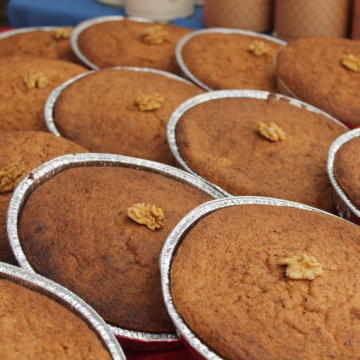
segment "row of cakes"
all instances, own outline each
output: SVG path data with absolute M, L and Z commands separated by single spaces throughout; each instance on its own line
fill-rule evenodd
M 188 163 L 187 168 L 203 176 L 207 182 L 162 165 L 116 156 L 80 155 L 61 158 L 31 173 L 17 190 L 9 212 L 9 233 L 20 265 L 57 281 L 78 293 L 102 315 L 119 337 L 150 342 L 172 343 L 177 341 L 172 324 L 163 305 L 157 263 L 161 248 L 169 233 L 184 215 L 200 203 L 229 194 L 274 196 L 306 203 L 327 210 L 331 208 L 329 186 L 325 171 L 326 153 L 331 142 L 346 129 L 328 115 L 301 102 L 264 92 L 238 91 L 203 94 L 190 100 L 175 111 L 169 125 L 170 144 L 174 144 L 173 153 Z M 278 359 L 281 353 L 267 333 L 277 323 L 269 321 L 261 337 L 247 323 L 258 325 L 247 313 L 253 311 L 266 318 L 268 313 L 261 314 L 259 300 L 275 304 L 280 300 L 289 306 L 288 311 L 280 312 L 280 324 L 284 325 L 283 315 L 298 320 L 298 310 L 285 291 L 288 285 L 305 300 L 305 285 L 324 289 L 321 299 L 314 296 L 306 299 L 321 308 L 311 322 L 301 325 L 305 335 L 316 327 L 318 335 L 327 332 L 318 323 L 331 305 L 325 302 L 334 286 L 329 272 L 338 271 L 335 281 L 345 281 L 354 274 L 348 266 L 330 262 L 333 252 L 343 252 L 347 245 L 356 254 L 357 248 L 351 239 L 358 236 L 357 228 L 324 214 L 315 215 L 313 210 L 284 202 L 256 199 L 244 204 L 235 199 L 229 201 L 233 214 L 210 218 L 209 233 L 201 234 L 205 227 L 199 223 L 191 233 L 208 242 L 203 249 L 217 249 L 218 258 L 211 253 L 201 256 L 189 239 L 190 253 L 181 258 L 187 242 L 181 248 L 173 270 L 175 280 L 172 291 L 185 322 L 177 329 L 187 325 L 200 336 L 202 342 L 187 333 L 181 332 L 204 357 L 219 356 L 226 358 L 262 358 L 265 350 Z M 179 104 L 202 91 L 185 81 L 163 73 L 136 69 L 108 69 L 85 75 L 55 90 L 47 104 L 50 128 L 91 151 L 118 153 L 172 163 L 160 157 L 165 151 L 156 151 L 158 144 L 166 144 L 165 128 L 170 116 Z M 251 293 L 266 292 L 266 284 L 259 284 L 265 261 L 270 282 L 278 282 L 279 297 L 269 294 L 252 302 Z M 283 271 L 288 258 L 304 267 L 314 268 L 315 274 L 300 275 L 300 281 Z M 339 358 L 346 356 L 356 358 L 357 349 L 350 344 L 342 348 L 330 346 L 329 352 Z M 264 48 L 263 38 L 256 45 L 251 37 L 244 53 L 260 59 L 258 48 Z M 325 238 L 337 239 L 345 230 L 347 238 L 338 246 L 331 243 L 329 252 L 323 252 Z M 41 86 L 48 74 L 43 71 L 30 78 L 37 92 L 46 88 Z M 149 38 L 164 38 L 164 27 L 146 25 Z M 253 253 L 246 243 L 258 238 L 257 231 L 263 226 L 263 232 L 272 234 L 254 246 Z M 121 104 L 126 114 L 118 132 L 119 116 L 107 122 L 106 118 L 117 111 Z M 297 347 L 285 347 L 296 359 L 304 355 L 298 350 L 304 343 L 299 340 Z M 250 189 L 257 178 L 266 184 L 263 191 Z M 276 209 L 262 208 L 270 205 L 292 207 L 296 210 L 281 209 L 280 219 Z M 320 342 L 306 341 L 305 345 L 316 353 Z M 224 311 L 232 316 L 226 318 L 225 331 L 218 327 L 218 320 L 224 319 Z M 356 327 L 348 325 L 346 337 L 356 337 Z M 349 309 L 349 316 L 356 316 L 356 299 Z M 192 288 L 180 282 L 196 279 Z M 208 186 L 208 181 L 215 183 L 228 191 Z M 320 224 L 313 234 L 308 233 L 312 224 Z M 335 309 L 340 303 L 341 298 L 330 300 Z M 354 283 L 350 282 L 342 292 L 352 291 Z M 169 43 L 165 40 L 156 40 L 154 46 Z M 197 210 L 182 221 L 196 218 Z M 315 238 L 330 226 L 330 233 Z M 149 140 L 157 140 L 147 153 Z M 240 206 L 257 204 L 244 211 Z M 165 268 L 163 275 L 163 286 L 167 285 Z M 181 224 L 171 234 L 179 235 Z M 347 312 L 341 322 L 350 322 Z M 232 241 L 239 242 L 240 249 L 232 246 Z M 234 303 L 228 301 L 233 295 L 238 297 Z M 304 358 L 316 358 L 310 351 Z M 114 134 L 112 141 L 108 141 L 108 133 Z M 24 175 L 15 172 L 17 181 Z M 116 146 L 123 146 L 125 150 L 114 150 Z M 164 248 L 163 259 L 170 253 Z M 292 116 L 297 119 L 296 127 L 291 120 Z M 242 221 L 242 211 L 249 212 Z M 283 165 L 288 164 L 288 169 L 282 173 Z M 245 234 L 242 240 L 236 237 L 240 233 Z M 176 246 L 169 236 L 167 243 Z M 142 127 L 135 127 L 138 118 Z M 299 241 L 287 242 L 297 236 Z M 238 114 L 244 122 L 236 121 Z M 151 158 L 157 152 L 160 158 Z M 101 278 L 101 288 L 96 286 Z M 310 222 L 308 211 L 312 211 Z

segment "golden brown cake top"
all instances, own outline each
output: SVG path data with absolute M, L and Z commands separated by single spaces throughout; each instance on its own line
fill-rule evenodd
M 0 291 L 1 295 L 0 308 L 1 317 L 0 328 L 1 339 L 0 348 L 0 358 L 8 360 L 21 360 L 25 359 L 42 360 L 54 359 L 65 360 L 111 360 L 110 355 L 97 336 L 80 317 L 59 303 L 36 291 L 26 288 L 6 279 L 0 279 Z
M 0 112 L 1 116 L 0 127 L 0 131 L 23 130 L 46 130 L 43 113 L 45 102 L 48 96 L 53 89 L 68 79 L 86 71 L 84 67 L 69 62 L 40 58 L 12 56 L 0 59 Z
M 232 98 L 209 101 L 193 107 L 182 116 L 176 128 L 177 143 L 182 157 L 195 172 L 233 194 L 240 195 L 255 195 L 275 197 L 304 203 L 327 210 L 332 210 L 331 187 L 326 171 L 326 164 L 328 149 L 335 138 L 345 131 L 343 127 L 321 115 L 290 104 L 287 99 L 277 100 L 274 96 L 266 100 L 243 98 Z M 265 136 L 268 130 L 261 128 L 261 121 L 267 128 L 272 123 L 279 127 L 286 137 L 282 140 L 273 141 Z
M 356 208 L 360 210 L 360 162 L 359 158 L 360 148 L 360 137 L 356 137 L 342 145 L 336 153 L 334 161 L 334 172 L 336 179 L 342 188 L 349 198 L 351 202 L 353 202 Z
M 229 360 L 248 359 L 258 360 L 262 359 L 273 360 L 283 359 L 306 360 L 340 359 L 355 360 L 360 357 L 360 295 L 358 290 L 360 271 L 360 228 L 336 217 L 292 208 L 256 205 L 243 205 L 219 210 L 201 219 L 186 235 L 174 258 L 171 269 L 171 290 L 175 307 L 186 323 L 206 345 L 222 357 Z M 316 276 L 312 279 L 293 279 L 285 262 L 300 262 L 300 268 L 309 270 L 307 276 Z M 322 273 L 317 272 L 321 267 Z
M 55 119 L 56 125 L 62 135 L 86 147 L 91 151 L 121 154 L 158 161 L 170 164 L 174 163 L 166 138 L 166 125 L 171 114 L 180 104 L 189 98 L 204 92 L 196 86 L 158 74 L 126 70 L 105 69 L 94 73 L 79 80 L 69 86 L 62 92 L 55 105 Z
M 360 41 L 351 40 L 341 38 L 325 37 L 323 38 L 306 38 L 297 40 L 291 43 L 278 54 L 276 71 L 279 78 L 297 97 L 326 111 L 347 124 L 358 126 L 360 125 L 359 117 L 360 107 L 358 96 L 360 89 Z
M 31 194 L 23 208 L 19 227 L 21 244 L 29 262 L 35 271 L 69 288 L 95 308 L 106 321 L 113 325 L 132 330 L 156 333 L 173 332 L 173 327 L 162 300 L 159 269 L 159 256 L 163 243 L 172 229 L 183 216 L 198 205 L 211 199 L 204 192 L 174 179 L 147 171 L 116 167 L 95 167 L 91 168 L 78 168 L 66 170 L 40 186 Z M 151 224 L 157 224 L 151 230 Z
M 254 89 L 261 90 L 276 91 L 276 81 L 273 63 L 273 59 L 281 45 L 261 38 L 238 34 L 230 34 L 210 33 L 196 36 L 186 43 L 182 51 L 183 61 L 193 75 L 203 83 L 212 89 L 216 90 L 223 89 Z
M 86 149 L 66 139 L 45 132 L 29 131 L 18 131 L 14 132 L 0 132 L 1 139 L 0 158 L 0 261 L 6 262 L 15 263 L 15 260 L 8 242 L 6 228 L 6 215 L 8 206 L 15 186 L 33 169 L 45 162 L 51 159 L 65 154 L 87 152 Z
M 45 58 L 63 60 L 73 62 L 78 62 L 78 61 L 75 55 L 72 51 L 69 39 L 71 34 L 72 28 L 70 27 L 65 27 L 48 31 L 42 30 L 37 30 L 16 34 L 0 39 L 0 57 L 13 56 L 11 55 L 40 57 Z
M 153 68 L 178 73 L 178 68 L 175 59 L 175 47 L 180 38 L 190 32 L 191 30 L 173 25 L 166 24 L 146 23 L 133 21 L 125 19 L 118 21 L 112 21 L 96 24 L 84 30 L 80 35 L 78 41 L 78 46 L 85 57 L 100 68 L 116 66 L 136 66 Z

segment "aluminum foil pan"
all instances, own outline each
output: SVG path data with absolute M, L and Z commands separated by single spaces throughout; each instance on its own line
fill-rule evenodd
M 210 214 L 220 209 L 228 207 L 254 204 L 270 206 L 291 207 L 310 211 L 314 211 L 338 218 L 334 215 L 318 209 L 297 203 L 289 201 L 271 198 L 250 196 L 233 197 L 211 201 L 199 206 L 185 216 L 177 225 L 170 234 L 164 244 L 160 258 L 160 266 L 162 286 L 162 290 L 166 307 L 170 316 L 173 321 L 178 332 L 179 337 L 194 351 L 197 358 L 211 360 L 224 360 L 220 357 L 198 338 L 194 332 L 188 327 L 177 310 L 173 302 L 170 287 L 170 272 L 173 259 L 177 249 L 189 230 L 200 220 Z
M 50 94 L 45 104 L 44 111 L 44 116 L 46 125 L 49 131 L 53 134 L 57 136 L 62 136 L 56 126 L 56 121 L 54 117 L 54 109 L 57 100 L 60 95 L 68 86 L 84 77 L 88 76 L 95 72 L 94 70 L 88 72 L 82 73 L 68 80 L 54 89 Z M 113 67 L 110 69 L 117 70 L 126 70 L 138 72 L 144 72 L 157 74 L 162 75 L 170 79 L 172 79 L 187 83 L 193 85 L 191 82 L 181 77 L 165 71 L 152 69 L 148 68 L 134 67 L 122 67 Z
M 14 35 L 36 31 L 53 31 L 59 28 L 60 27 L 54 26 L 49 26 L 47 27 L 34 27 L 20 28 L 12 30 L 6 31 L 0 34 L 0 40 L 6 38 L 10 37 Z
M 200 35 L 213 33 L 228 34 L 237 34 L 255 37 L 260 38 L 285 46 L 288 44 L 284 41 L 271 36 L 245 30 L 234 29 L 224 28 L 213 28 L 211 29 L 199 30 L 188 34 L 181 38 L 176 47 L 176 60 L 183 74 L 192 81 L 199 86 L 204 89 L 208 91 L 212 91 L 212 89 L 198 79 L 191 71 L 187 66 L 182 55 L 182 51 L 187 42 L 193 38 Z
M 336 154 L 339 149 L 343 145 L 347 142 L 355 138 L 360 136 L 360 128 L 348 132 L 342 135 L 335 140 L 331 146 L 329 150 L 327 165 L 327 170 L 330 181 L 335 192 L 335 202 L 337 211 L 340 216 L 345 219 L 353 222 L 360 225 L 360 212 L 348 197 L 341 187 L 336 178 L 334 172 L 334 162 Z
M 69 168 L 78 167 L 112 166 L 125 167 L 157 173 L 178 180 L 201 190 L 210 196 L 215 199 L 224 197 L 218 191 L 200 179 L 180 170 L 167 165 L 147 160 L 140 159 L 110 154 L 87 153 L 83 154 L 66 155 L 53 159 L 34 170 L 22 180 L 14 192 L 9 206 L 7 220 L 7 228 L 9 241 L 15 256 L 18 262 L 22 268 L 32 273 L 35 272 L 23 251 L 19 237 L 18 230 L 18 221 L 20 217 L 23 205 L 30 194 L 39 186 L 59 173 Z M 110 326 L 113 332 L 123 345 L 130 347 L 145 349 L 162 349 L 171 348 L 178 344 L 178 339 L 176 335 L 171 333 L 158 334 L 138 332 L 113 326 Z
M 102 318 L 91 307 L 72 292 L 50 280 L 43 277 L 37 274 L 30 273 L 12 265 L 7 264 L 0 262 L 0 270 L 1 278 L 5 278 L 14 282 L 24 287 L 36 291 L 56 300 L 64 306 L 83 319 L 98 336 L 101 340 L 105 348 L 114 360 L 124 360 L 126 358 L 118 342 Z
M 92 18 L 82 22 L 75 27 L 72 33 L 70 40 L 71 46 L 73 51 L 80 60 L 87 66 L 91 69 L 95 70 L 99 70 L 100 68 L 89 60 L 82 52 L 79 47 L 78 42 L 79 37 L 82 32 L 86 29 L 94 25 L 106 22 L 115 21 L 121 21 L 126 18 L 123 16 L 104 16 L 100 17 Z M 152 23 L 153 21 L 148 19 L 136 17 L 126 17 L 127 19 L 138 22 Z
M 169 145 L 172 152 L 178 163 L 187 171 L 196 176 L 201 177 L 201 175 L 197 174 L 187 163 L 183 158 L 180 150 L 178 147 L 176 133 L 176 126 L 184 114 L 192 108 L 198 105 L 209 101 L 230 98 L 246 98 L 266 100 L 270 95 L 275 95 L 277 99 L 287 99 L 290 104 L 296 107 L 303 108 L 309 111 L 325 116 L 332 121 L 336 122 L 339 125 L 347 129 L 345 125 L 330 115 L 319 109 L 299 100 L 288 97 L 284 95 L 271 93 L 267 91 L 251 90 L 220 90 L 199 95 L 192 98 L 183 103 L 174 111 L 169 120 L 167 128 L 167 136 Z M 205 179 L 202 179 L 212 186 L 217 188 L 225 196 L 230 196 L 232 195 L 218 186 Z

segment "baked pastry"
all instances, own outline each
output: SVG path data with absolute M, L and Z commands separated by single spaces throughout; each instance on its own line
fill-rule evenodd
M 335 359 L 357 360 L 360 355 L 360 330 L 359 325 L 360 299 L 357 290 L 360 273 L 360 228 L 339 218 L 321 213 L 282 206 L 256 205 L 239 205 L 217 210 L 201 218 L 184 237 L 172 260 L 170 286 L 174 305 L 181 318 L 202 342 L 223 359 L 234 360 L 242 359 L 263 360 L 292 359 L 296 360 Z
M 204 32 L 200 31 L 198 35 L 191 37 L 182 48 L 181 55 L 183 62 L 187 69 L 191 74 L 208 88 L 213 90 L 226 89 L 252 89 L 276 91 L 276 83 L 275 70 L 273 64 L 273 60 L 278 50 L 283 46 L 278 43 L 261 37 L 240 34 L 238 33 Z
M 144 170 L 122 167 L 102 167 L 96 166 L 67 169 L 36 188 L 30 195 L 22 209 L 19 226 L 19 236 L 22 248 L 29 262 L 35 271 L 65 286 L 84 299 L 110 324 L 124 329 L 152 333 L 168 333 L 175 332 L 162 300 L 158 259 L 164 241 L 177 222 L 189 211 L 201 203 L 210 200 L 210 196 L 198 189 L 179 180 Z
M 13 360 L 34 359 L 40 360 L 57 359 L 80 360 L 84 359 L 95 360 L 110 360 L 111 356 L 104 347 L 97 335 L 81 317 L 48 296 L 23 284 L 18 284 L 15 280 L 11 280 L 1 277 L 0 282 L 1 301 L 0 306 L 1 319 L 0 326 L 1 341 L 0 354 L 1 359 Z
M 167 143 L 166 134 L 167 121 L 173 111 L 183 102 L 193 96 L 204 92 L 197 87 L 178 79 L 172 79 L 163 74 L 139 71 L 119 69 L 105 69 L 83 77 L 64 89 L 56 101 L 53 113 L 56 125 L 61 135 L 85 147 L 94 152 L 121 154 L 173 164 L 174 160 Z
M 59 27 L 51 30 L 39 29 L 28 31 L 19 31 L 20 29 L 4 33 L 0 38 L 0 57 L 13 56 L 11 55 L 40 57 L 74 62 L 78 62 L 76 57 L 71 48 L 69 39 L 71 35 L 72 29 L 71 27 Z
M 336 153 L 334 161 L 334 172 L 336 179 L 343 190 L 357 209 L 360 209 L 360 185 L 359 181 L 360 177 L 360 162 L 359 158 L 360 146 L 360 137 L 355 137 L 341 146 Z
M 357 95 L 360 89 L 360 41 L 351 40 L 342 38 L 325 37 L 321 38 L 305 38 L 294 41 L 280 51 L 277 58 L 276 71 L 280 87 L 297 98 L 319 107 L 350 126 L 355 127 L 360 126 L 360 106 Z
M 0 58 L 0 111 L 1 115 L 0 124 L 0 131 L 21 130 L 46 130 L 43 112 L 44 105 L 48 96 L 53 89 L 65 81 L 74 76 L 86 71 L 85 67 L 64 61 L 27 57 L 11 56 L 10 57 Z
M 45 162 L 51 159 L 65 154 L 74 153 L 87 152 L 86 149 L 68 140 L 45 132 L 25 131 L 18 131 L 16 132 L 8 132 L 0 133 L 2 144 L 0 151 L 0 261 L 11 263 L 15 263 L 15 259 L 10 247 L 7 236 L 6 227 L 6 218 L 7 210 L 12 194 L 13 190 L 20 181 L 33 169 Z
M 328 150 L 331 144 L 346 128 L 322 114 L 313 111 L 309 111 L 302 106 L 294 106 L 285 98 L 280 99 L 276 96 L 269 96 L 267 100 L 254 98 L 249 93 L 244 97 L 228 98 L 229 92 L 225 92 L 223 98 L 199 103 L 183 114 L 176 126 L 176 142 L 181 156 L 189 167 L 196 173 L 234 195 L 250 195 L 267 196 L 290 200 L 307 204 L 329 211 L 333 211 L 331 187 L 326 171 L 326 163 Z M 257 91 L 254 96 L 258 96 Z
M 89 26 L 80 33 L 77 44 L 83 56 L 96 66 L 100 68 L 119 66 L 132 66 L 152 68 L 177 73 L 179 70 L 175 58 L 175 46 L 180 38 L 192 30 L 173 25 L 133 21 L 128 19 L 113 21 L 107 21 Z

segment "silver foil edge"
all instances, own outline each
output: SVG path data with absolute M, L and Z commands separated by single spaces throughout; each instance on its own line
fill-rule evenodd
M 250 36 L 265 39 L 272 42 L 285 46 L 288 44 L 284 41 L 271 36 L 246 30 L 223 28 L 213 28 L 211 29 L 206 29 L 195 31 L 184 36 L 180 39 L 176 47 L 175 52 L 176 59 L 177 63 L 181 70 L 183 74 L 193 82 L 202 88 L 207 91 L 212 91 L 212 89 L 197 78 L 190 70 L 186 64 L 182 54 L 183 49 L 186 44 L 193 38 L 200 35 L 212 33 L 229 34 L 237 34 Z
M 250 196 L 241 196 L 237 197 L 232 197 L 210 201 L 204 204 L 200 205 L 189 213 L 180 221 L 169 235 L 163 246 L 160 258 L 160 266 L 162 289 L 165 305 L 172 320 L 176 327 L 180 337 L 183 337 L 191 347 L 208 360 L 225 360 L 220 357 L 198 338 L 194 332 L 190 329 L 177 311 L 172 299 L 170 287 L 170 274 L 172 261 L 176 251 L 189 229 L 204 217 L 220 209 L 233 206 L 248 205 L 262 205 L 286 207 L 291 207 L 325 214 L 340 219 L 336 215 L 328 213 L 322 210 L 298 203 L 274 198 Z M 341 219 L 343 222 L 348 220 Z
M 96 311 L 71 291 L 56 283 L 40 275 L 27 272 L 24 270 L 9 264 L 0 263 L 0 273 L 12 281 L 26 288 L 31 289 L 36 292 L 40 289 L 40 293 L 43 291 L 61 300 L 62 305 L 82 319 L 89 326 L 92 331 L 98 335 L 104 347 L 110 354 L 113 360 L 125 360 L 126 358 L 118 342 L 103 319 L 95 312 Z
M 177 162 L 187 171 L 195 176 L 200 177 L 210 185 L 214 187 L 225 196 L 230 196 L 232 195 L 217 185 L 207 180 L 193 170 L 183 158 L 177 143 L 176 132 L 176 128 L 183 115 L 192 108 L 208 101 L 231 98 L 246 98 L 266 100 L 270 95 L 275 95 L 277 100 L 284 99 L 288 100 L 289 104 L 299 108 L 303 108 L 311 112 L 323 115 L 330 120 L 347 129 L 348 127 L 327 113 L 311 105 L 296 99 L 280 94 L 271 93 L 267 91 L 253 90 L 221 90 L 217 91 L 213 91 L 208 93 L 198 95 L 182 103 L 173 113 L 168 121 L 167 130 L 167 138 L 170 149 Z
M 357 128 L 346 133 L 340 136 L 334 141 L 330 147 L 328 154 L 327 167 L 327 173 L 333 188 L 337 194 L 340 198 L 352 212 L 354 214 L 360 219 L 360 210 L 356 208 L 356 207 L 349 198 L 341 187 L 336 178 L 334 172 L 334 162 L 337 151 L 347 142 L 355 138 L 360 136 L 360 128 Z
M 169 177 L 185 183 L 194 187 L 204 192 L 215 199 L 224 197 L 217 190 L 199 178 L 180 170 L 164 164 L 158 163 L 152 161 L 111 154 L 106 154 L 86 153 L 82 154 L 65 155 L 49 161 L 40 166 L 23 179 L 14 191 L 9 207 L 7 215 L 7 229 L 9 241 L 15 256 L 20 266 L 31 273 L 36 273 L 24 254 L 18 234 L 18 223 L 23 205 L 30 194 L 39 186 L 59 173 L 73 167 L 113 166 L 124 167 L 128 167 L 140 170 L 149 171 Z M 123 336 L 130 339 L 151 342 L 171 342 L 178 341 L 177 336 L 171 333 L 157 334 L 134 331 L 117 327 L 111 327 L 116 335 Z
M 113 16 L 102 16 L 100 17 L 92 18 L 84 21 L 78 24 L 74 29 L 71 36 L 70 41 L 71 46 L 73 51 L 78 58 L 87 66 L 91 69 L 95 70 L 99 70 L 100 68 L 89 60 L 82 52 L 79 47 L 78 42 L 79 37 L 84 30 L 94 25 L 106 22 L 113 21 L 121 21 L 127 19 L 138 22 L 152 23 L 153 21 L 149 19 L 141 18 L 137 17 Z
M 49 95 L 45 103 L 44 109 L 44 113 L 45 123 L 48 130 L 53 134 L 57 136 L 62 136 L 60 132 L 56 126 L 56 121 L 54 113 L 54 109 L 58 98 L 65 89 L 72 84 L 77 81 L 98 71 L 102 71 L 102 69 L 94 70 L 82 73 L 66 81 L 54 89 Z M 117 67 L 106 68 L 106 70 L 110 69 L 115 70 L 125 70 L 130 71 L 151 73 L 161 75 L 171 79 L 180 81 L 186 83 L 190 85 L 195 85 L 187 80 L 179 76 L 162 70 L 158 70 L 149 68 L 135 67 L 119 66 L 115 66 Z

